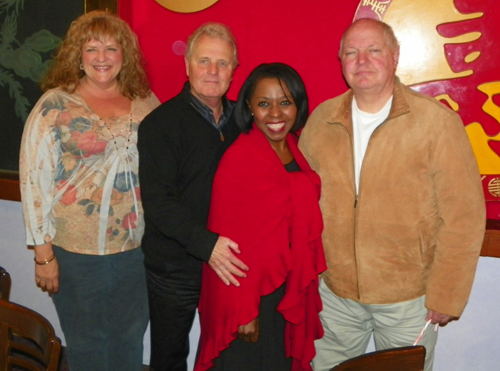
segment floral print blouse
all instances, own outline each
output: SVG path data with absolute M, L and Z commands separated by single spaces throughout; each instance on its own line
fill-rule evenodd
M 46 92 L 38 101 L 27 120 L 22 139 L 20 157 L 20 182 L 27 241 L 27 245 L 40 245 L 50 241 L 54 244 L 74 253 L 98 255 L 114 254 L 139 247 L 144 229 L 143 212 L 139 190 L 137 136 L 138 127 L 143 118 L 160 103 L 154 94 L 145 99 L 137 99 L 132 102 L 130 114 L 121 117 L 102 119 L 96 115 L 77 92 L 70 94 L 58 89 L 53 89 Z

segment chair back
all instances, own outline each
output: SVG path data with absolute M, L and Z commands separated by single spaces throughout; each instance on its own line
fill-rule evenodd
M 5 371 L 13 369 L 20 368 L 32 371 L 57 371 L 61 347 L 60 341 L 56 336 L 53 327 L 46 318 L 32 310 L 17 304 L 0 299 L 0 371 Z
M 426 349 L 422 346 L 409 346 L 407 347 L 403 347 L 377 351 L 365 354 L 348 360 L 343 362 L 331 369 L 331 371 L 422 371 L 424 368 Z
M 0 267 L 0 299 L 7 300 L 9 300 L 10 295 L 11 283 L 11 279 L 9 273 L 2 267 Z

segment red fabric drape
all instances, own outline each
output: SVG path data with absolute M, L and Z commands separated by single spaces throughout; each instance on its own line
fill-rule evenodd
M 313 341 L 324 334 L 318 315 L 322 307 L 318 291 L 318 274 L 326 269 L 321 240 L 322 222 L 318 203 L 319 193 L 319 178 L 309 167 L 297 147 L 295 135 L 289 134 L 287 139 L 295 159 L 303 171 L 288 173 L 262 132 L 254 126 L 249 134 L 242 134 L 228 150 L 221 161 L 214 182 L 212 201 L 209 220 L 209 229 L 238 242 L 241 252 L 238 257 L 250 267 L 246 278 L 240 279 L 241 287 L 226 286 L 208 265 L 203 266 L 202 291 L 199 307 L 201 326 L 200 352 L 195 371 L 207 370 L 212 364 L 212 360 L 236 338 L 238 326 L 248 323 L 258 316 L 260 297 L 272 293 L 286 281 L 286 293 L 278 307 L 287 322 L 285 341 L 287 355 L 294 358 L 293 370 L 311 370 L 309 363 L 315 354 Z

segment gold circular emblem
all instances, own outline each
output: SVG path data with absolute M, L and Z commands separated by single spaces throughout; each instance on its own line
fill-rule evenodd
M 154 0 L 158 3 L 164 7 L 170 10 L 181 13 L 192 13 L 203 10 L 215 4 L 219 0 L 180 0 L 182 1 L 176 0 Z
M 496 178 L 491 179 L 489 183 L 488 184 L 488 190 L 491 195 L 495 197 L 500 197 L 500 178 L 498 177 L 494 177 Z

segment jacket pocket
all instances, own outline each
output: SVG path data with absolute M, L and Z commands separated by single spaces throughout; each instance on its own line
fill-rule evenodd
M 426 248 L 422 246 L 423 239 L 421 230 L 418 224 L 393 223 L 362 220 L 358 220 L 356 242 L 356 254 L 361 263 L 377 262 L 381 269 L 390 269 L 395 266 L 413 268 L 422 267 L 423 261 L 423 252 Z

